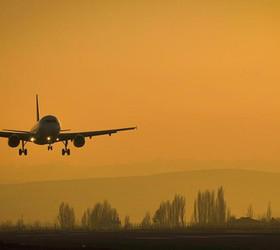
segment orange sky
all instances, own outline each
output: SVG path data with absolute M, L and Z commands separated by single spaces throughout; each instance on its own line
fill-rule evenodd
M 97 176 L 134 175 L 197 168 L 189 162 L 198 161 L 206 164 L 199 164 L 199 168 L 247 167 L 261 170 L 280 171 L 280 81 L 279 60 L 280 56 L 279 1 L 196 1 L 113 1 L 30 1 L 0 0 L 0 76 L 1 90 L 0 94 L 1 128 L 20 129 L 30 129 L 35 121 L 35 93 L 40 94 L 42 114 L 54 114 L 60 119 L 63 127 L 78 130 L 104 129 L 135 125 L 139 127 L 139 131 L 123 133 L 110 137 L 100 137 L 88 142 L 85 148 L 79 149 L 72 148 L 72 157 L 61 157 L 62 144 L 55 145 L 55 151 L 49 153 L 46 147 L 28 145 L 30 155 L 26 157 L 17 157 L 17 151 L 8 147 L 5 139 L 0 139 L 0 182 L 10 182 L 51 179 L 79 178 Z

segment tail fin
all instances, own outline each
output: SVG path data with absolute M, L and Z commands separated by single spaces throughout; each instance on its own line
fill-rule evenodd
M 39 104 L 38 94 L 37 96 L 36 94 L 36 108 L 37 122 L 40 120 Z

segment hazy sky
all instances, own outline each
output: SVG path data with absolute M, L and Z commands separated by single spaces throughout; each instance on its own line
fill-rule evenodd
M 97 176 L 136 175 L 156 172 L 196 168 L 191 164 L 179 164 L 171 162 L 195 161 L 204 162 L 199 168 L 240 167 L 239 162 L 244 167 L 276 171 L 280 170 L 280 74 L 279 66 L 280 50 L 279 12 L 280 8 L 279 1 L 220 0 L 150 1 L 58 1 L 0 0 L 0 105 L 1 119 L 0 128 L 21 129 L 30 129 L 35 121 L 35 93 L 40 95 L 41 113 L 58 115 L 64 129 L 85 130 L 114 128 L 136 125 L 140 128 L 135 132 L 125 132 L 109 137 L 99 137 L 87 142 L 86 147 L 79 149 L 72 147 L 72 157 L 61 157 L 62 144 L 55 145 L 53 152 L 48 152 L 46 147 L 28 145 L 30 156 L 19 158 L 17 151 L 8 147 L 6 139 L 0 139 L 0 182 L 10 182 L 49 179 L 58 179 Z M 209 164 L 213 161 L 225 162 L 225 164 Z

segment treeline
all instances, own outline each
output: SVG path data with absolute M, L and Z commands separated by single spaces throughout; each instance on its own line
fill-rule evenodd
M 85 210 L 82 216 L 80 223 L 76 219 L 74 209 L 67 204 L 63 203 L 59 206 L 58 215 L 58 219 L 59 227 L 64 230 L 70 230 L 79 227 L 86 230 L 111 230 L 124 229 L 128 230 L 136 228 L 148 229 L 155 228 L 177 228 L 186 226 L 185 220 L 186 204 L 186 198 L 180 195 L 176 195 L 172 201 L 165 201 L 161 203 L 159 207 L 155 212 L 153 216 L 151 217 L 150 213 L 147 212 L 139 224 L 132 224 L 129 216 L 125 216 L 123 223 L 121 221 L 118 213 L 116 209 L 111 206 L 107 200 L 102 203 L 97 203 L 93 208 L 89 208 Z
M 90 208 L 85 211 L 83 215 L 81 220 L 81 224 L 82 228 L 92 230 L 100 230 L 116 229 L 120 228 L 121 224 L 121 221 L 119 217 L 118 213 L 116 209 L 111 207 L 111 205 L 106 201 L 102 202 L 104 203 L 97 203 L 91 210 Z
M 0 230 L 61 230 L 86 230 L 90 231 L 107 230 L 132 230 L 137 229 L 148 230 L 196 228 L 215 227 L 228 228 L 241 227 L 255 227 L 267 225 L 276 227 L 280 229 L 280 219 L 274 219 L 272 216 L 272 210 L 269 202 L 266 213 L 258 219 L 254 218 L 254 213 L 253 206 L 250 204 L 245 217 L 237 218 L 231 214 L 229 207 L 226 201 L 223 187 L 219 187 L 217 191 L 211 190 L 199 191 L 194 201 L 192 214 L 190 222 L 186 221 L 186 199 L 183 195 L 176 194 L 173 199 L 161 202 L 158 207 L 152 215 L 148 211 L 139 223 L 132 223 L 127 215 L 122 222 L 116 208 L 112 207 L 108 201 L 100 202 L 96 203 L 93 207 L 86 209 L 83 213 L 81 218 L 77 218 L 73 207 L 67 203 L 63 202 L 59 205 L 55 224 L 43 225 L 39 222 L 27 225 L 21 217 L 15 224 L 9 221 L 0 224 Z
M 175 195 L 173 201 L 166 201 L 161 203 L 159 207 L 156 211 L 153 217 L 153 224 L 157 227 L 170 227 L 172 228 L 177 227 L 181 227 L 185 226 L 185 221 L 186 203 L 186 198 L 180 195 Z
M 221 225 L 225 224 L 229 216 L 229 209 L 227 214 L 227 205 L 224 196 L 224 192 L 223 187 L 219 187 L 216 195 L 215 191 L 211 191 L 207 190 L 203 192 L 199 191 L 197 197 L 194 202 L 193 222 L 194 224 L 203 225 Z

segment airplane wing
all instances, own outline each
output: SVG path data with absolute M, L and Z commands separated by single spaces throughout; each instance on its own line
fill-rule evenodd
M 68 133 L 60 133 L 59 137 L 59 141 L 73 140 L 77 135 L 81 135 L 85 137 L 91 137 L 103 135 L 107 135 L 112 136 L 110 135 L 121 131 L 133 130 L 137 128 L 135 127 L 129 127 L 127 128 L 123 128 L 107 130 L 93 131 L 84 132 Z
M 0 131 L 0 137 L 4 138 L 8 138 L 13 135 L 15 135 L 21 140 L 25 141 L 29 141 L 32 136 L 32 133 L 28 132 L 20 132 L 4 131 Z

